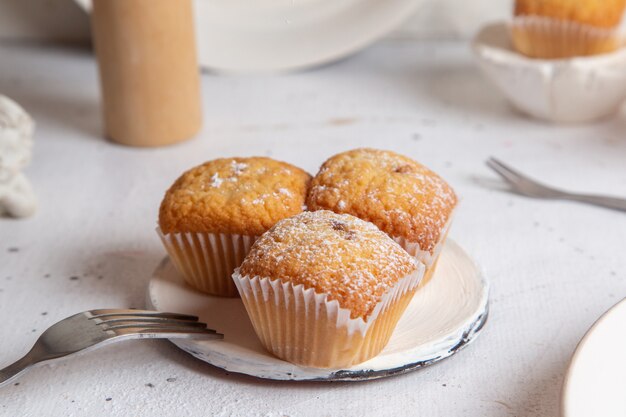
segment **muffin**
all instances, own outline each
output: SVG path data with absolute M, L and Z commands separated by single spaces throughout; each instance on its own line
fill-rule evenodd
M 435 269 L 436 263 L 448 231 L 454 209 L 457 203 L 457 198 L 451 187 L 439 176 L 424 166 L 409 158 L 390 151 L 367 149 L 356 149 L 332 157 L 326 161 L 312 181 L 307 200 L 308 210 L 330 210 L 337 213 L 347 213 L 373 223 L 426 266 L 426 274 L 422 282 L 424 286 L 430 279 Z
M 240 265 L 256 238 L 282 219 L 300 213 L 303 209 L 308 185 L 311 178 L 308 173 L 292 165 L 262 157 L 246 158 L 228 158 L 209 161 L 184 173 L 167 191 L 160 207 L 158 232 L 171 259 L 188 284 L 203 292 L 214 295 L 234 297 L 238 295 L 231 278 L 234 269 Z
M 547 59 L 594 55 L 613 51 L 619 48 L 621 41 L 617 30 L 622 18 L 623 11 L 626 5 L 626 0 L 516 0 L 514 13 L 515 17 L 512 24 L 512 38 L 514 46 L 519 52 L 530 57 Z
M 327 211 L 303 213 L 280 221 L 256 241 L 247 257 L 233 276 L 256 333 L 266 349 L 277 357 L 302 366 L 322 368 L 344 368 L 364 361 L 378 354 L 387 343 L 400 317 L 413 296 L 425 268 L 374 225 L 349 215 L 342 215 Z

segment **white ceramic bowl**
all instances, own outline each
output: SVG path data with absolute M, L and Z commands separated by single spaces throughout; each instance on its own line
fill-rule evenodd
M 549 121 L 563 123 L 579 123 L 596 121 L 616 113 L 626 98 L 626 47 L 613 53 L 594 56 L 552 60 L 532 59 L 517 53 L 512 46 L 508 24 L 504 22 L 486 25 L 474 38 L 472 45 L 473 52 L 481 68 L 487 76 L 502 92 L 515 108 L 532 116 Z
M 411 16 L 423 0 L 265 0 L 261 1 L 239 0 L 194 0 L 196 30 L 199 62 L 202 67 L 223 72 L 273 72 L 303 69 L 331 62 L 359 51 L 390 32 Z M 87 10 L 91 9 L 92 0 L 74 0 Z

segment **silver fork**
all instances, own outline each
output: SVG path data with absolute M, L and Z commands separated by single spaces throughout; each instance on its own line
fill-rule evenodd
M 19 360 L 5 368 L 0 370 L 0 386 L 4 385 L 23 372 L 35 365 L 93 349 L 118 341 L 130 339 L 156 338 L 213 339 L 222 339 L 223 335 L 207 327 L 205 323 L 198 322 L 198 317 L 174 313 L 165 313 L 154 311 L 127 309 L 103 309 L 88 311 L 76 314 L 58 322 L 50 327 L 41 335 L 27 354 Z
M 513 191 L 522 195 L 534 198 L 547 199 L 556 199 L 574 201 L 626 212 L 626 199 L 605 196 L 573 193 L 557 189 L 543 184 L 517 171 L 492 157 L 485 163 L 492 169 L 502 177 L 511 187 Z

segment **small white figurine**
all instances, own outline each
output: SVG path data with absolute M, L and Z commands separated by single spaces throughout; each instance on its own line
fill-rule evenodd
M 29 181 L 21 171 L 30 161 L 32 150 L 32 138 L 34 130 L 34 123 L 32 119 L 17 103 L 5 96 L 0 95 L 0 215 L 7 214 L 14 217 L 25 217 L 34 214 L 37 206 L 37 201 Z

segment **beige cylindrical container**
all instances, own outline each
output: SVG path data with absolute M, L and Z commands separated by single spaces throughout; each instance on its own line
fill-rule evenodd
M 106 135 L 114 141 L 125 145 L 146 147 L 166 145 L 189 139 L 197 133 L 201 125 L 200 80 L 197 60 L 191 0 L 93 0 L 92 27 L 95 46 L 99 64 Z

